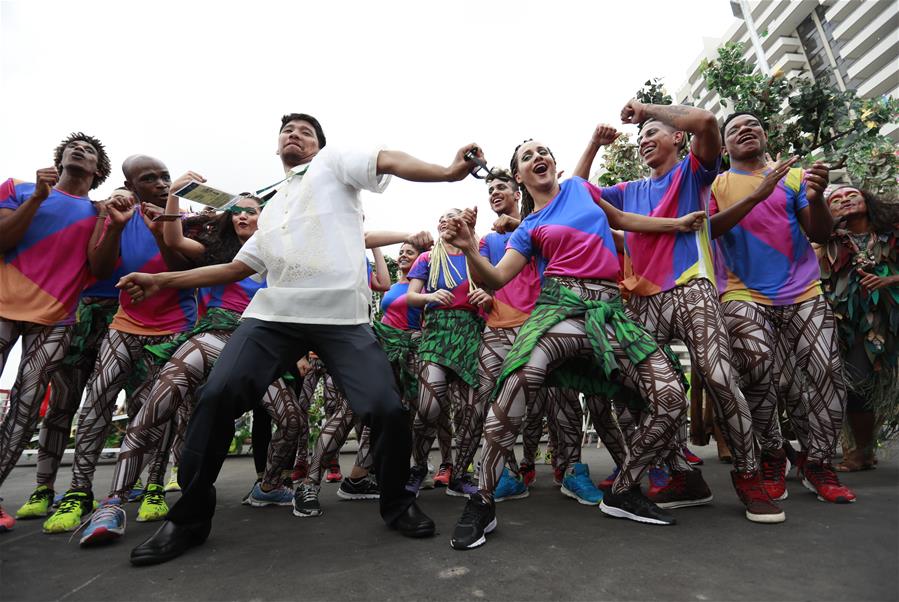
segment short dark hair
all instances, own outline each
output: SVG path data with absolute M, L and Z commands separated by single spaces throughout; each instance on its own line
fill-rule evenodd
M 736 112 L 728 116 L 725 120 L 721 127 L 721 137 L 723 141 L 725 137 L 725 132 L 729 123 L 736 118 L 742 116 L 750 116 L 756 119 L 761 125 L 764 130 L 767 130 L 767 125 L 764 120 L 760 118 L 757 114 L 747 111 L 743 111 L 739 112 Z
M 92 190 L 97 188 L 107 179 L 111 172 L 111 164 L 108 156 L 102 143 L 97 139 L 81 132 L 76 132 L 71 134 L 58 145 L 54 151 L 54 165 L 61 174 L 63 170 L 62 159 L 65 148 L 71 143 L 75 141 L 81 141 L 86 142 L 94 148 L 97 154 L 97 173 L 93 178 L 91 186 Z
M 322 127 L 317 119 L 310 115 L 303 113 L 291 113 L 282 116 L 281 121 L 281 126 L 279 129 L 279 134 L 286 124 L 292 121 L 298 120 L 302 120 L 310 123 L 315 131 L 319 144 L 319 149 L 325 148 L 326 140 Z
M 684 130 L 680 130 L 672 125 L 668 124 L 663 121 L 653 117 L 650 117 L 641 122 L 638 127 L 638 131 L 641 135 L 644 127 L 651 122 L 655 122 L 672 131 L 677 132 L 679 131 L 683 133 L 683 137 L 678 147 L 678 152 L 682 152 L 686 150 L 690 142 L 690 133 Z
M 488 184 L 495 180 L 499 180 L 508 184 L 515 190 L 519 190 L 519 186 L 512 174 L 509 170 L 501 168 L 492 168 L 489 172 L 485 179 L 485 183 Z

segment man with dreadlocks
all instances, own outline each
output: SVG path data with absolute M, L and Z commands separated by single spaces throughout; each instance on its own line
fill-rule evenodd
M 629 308 L 663 345 L 676 338 L 682 340 L 689 350 L 693 367 L 701 376 L 715 404 L 728 443 L 734 455 L 733 485 L 750 521 L 770 524 L 785 521 L 785 514 L 774 504 L 763 484 L 754 447 L 751 414 L 732 367 L 730 344 L 717 295 L 708 226 L 695 231 L 672 234 L 626 233 L 625 250 L 631 261 L 632 273 L 627 274 L 621 285 L 630 292 Z M 720 165 L 721 140 L 715 115 L 707 111 L 687 106 L 644 104 L 632 98 L 621 111 L 622 123 L 641 125 L 638 143 L 642 159 L 651 170 L 651 177 L 600 189 L 602 198 L 617 209 L 649 216 L 680 216 L 696 211 L 706 211 L 711 187 Z M 700 472 L 688 463 L 680 446 L 673 446 L 667 460 L 672 476 L 667 486 L 651 491 L 650 498 L 661 507 L 670 508 L 708 504 L 713 498 Z M 599 148 L 594 139 L 583 153 L 575 173 L 585 177 Z M 678 159 L 688 144 L 687 133 L 693 134 L 685 157 Z
M 90 276 L 88 244 L 95 227 L 97 212 L 87 195 L 105 181 L 110 172 L 109 160 L 101 141 L 82 133 L 74 133 L 61 142 L 54 152 L 54 166 L 37 170 L 35 184 L 9 179 L 0 186 L 0 349 L 0 372 L 13 345 L 21 337 L 23 341 L 21 361 L 9 401 L 9 410 L 0 426 L 0 485 L 6 479 L 37 426 L 40 406 L 53 371 L 59 367 L 67 352 L 72 335 L 78 299 Z M 0 508 L 0 532 L 10 529 L 15 521 Z
M 833 312 L 823 293 L 818 259 L 810 243 L 826 243 L 832 234 L 833 218 L 823 196 L 828 180 L 828 167 L 819 161 L 806 170 L 791 167 L 797 158 L 784 159 L 771 166 L 766 159 L 767 136 L 762 122 L 756 115 L 743 112 L 730 115 L 721 129 L 731 164 L 730 169 L 717 177 L 712 187 L 711 229 L 721 252 L 726 282 L 721 298 L 725 321 L 734 345 L 736 366 L 752 394 L 753 420 L 760 448 L 763 479 L 772 499 L 787 498 L 785 476 L 789 469 L 777 413 L 777 386 L 782 368 L 774 357 L 778 349 L 795 358 L 787 365 L 806 375 L 811 386 L 802 389 L 803 420 L 807 426 L 806 456 L 798 463 L 803 484 L 822 500 L 837 503 L 855 502 L 854 492 L 841 485 L 831 465 L 843 419 L 847 395 Z
M 417 507 L 414 494 L 406 491 L 411 445 L 407 411 L 402 405 L 387 356 L 377 342 L 369 323 L 370 291 L 365 280 L 364 239 L 360 190 L 383 192 L 391 174 L 415 182 L 456 181 L 465 178 L 475 163 L 464 156 L 477 148 L 472 144 L 459 149 L 449 167 L 426 163 L 403 152 L 377 149 L 362 151 L 327 147 L 322 125 L 311 115 L 294 113 L 281 118 L 277 149 L 285 172 L 258 223 L 258 228 L 232 262 L 175 273 L 128 275 L 118 283 L 136 303 L 164 289 L 209 286 L 240 280 L 257 273 L 265 275 L 268 287 L 256 293 L 201 391 L 188 430 L 178 474 L 183 493 L 164 524 L 152 537 L 132 551 L 132 564 L 164 563 L 205 542 L 211 530 L 216 501 L 215 484 L 233 435 L 233 419 L 254 406 L 271 382 L 314 347 L 362 423 L 371 427 L 371 442 L 380 494 L 381 515 L 388 526 L 409 537 L 433 536 L 435 523 Z M 310 491 L 298 489 L 300 498 Z
M 119 307 L 100 346 L 96 367 L 88 383 L 85 401 L 79 416 L 75 442 L 71 487 L 62 498 L 58 510 L 44 522 L 44 533 L 60 533 L 75 530 L 93 506 L 92 482 L 98 460 L 112 423 L 112 415 L 119 392 L 133 382 L 128 408 L 129 416 L 134 416 L 149 394 L 160 369 L 145 346 L 168 342 L 178 334 L 190 330 L 196 322 L 197 310 L 194 291 L 170 291 L 147 304 L 137 305 L 125 294 L 120 292 Z M 171 183 L 168 169 L 159 159 L 137 155 L 127 158 L 122 166 L 126 186 L 141 204 L 122 210 L 111 206 L 100 242 L 90 251 L 94 273 L 99 277 L 109 277 L 119 262 L 126 273 L 139 269 L 159 273 L 169 268 L 180 269 L 188 264 L 182 254 L 170 251 L 163 241 L 162 222 L 152 222 L 151 217 L 165 207 Z M 167 514 L 163 488 L 165 450 L 160 450 L 150 470 L 149 481 L 138 515 L 140 520 L 158 520 Z

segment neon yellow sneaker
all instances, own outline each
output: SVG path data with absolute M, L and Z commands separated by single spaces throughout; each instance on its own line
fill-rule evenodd
M 165 495 L 163 487 L 157 484 L 149 484 L 146 489 L 145 493 L 138 512 L 137 522 L 149 522 L 162 520 L 167 516 L 169 509 L 165 501 Z
M 50 512 L 51 506 L 54 496 L 54 491 L 45 485 L 41 485 L 31 494 L 27 502 L 20 507 L 16 513 L 16 519 L 26 519 L 46 517 Z
M 43 523 L 43 533 L 62 533 L 76 530 L 81 523 L 82 517 L 93 509 L 93 498 L 92 493 L 70 490 L 63 497 L 57 511 Z
M 181 490 L 180 486 L 178 482 L 178 467 L 173 465 L 169 482 L 165 485 L 164 490 L 166 493 L 171 492 L 180 492 Z

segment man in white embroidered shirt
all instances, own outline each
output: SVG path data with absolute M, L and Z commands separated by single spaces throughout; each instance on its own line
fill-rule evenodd
M 371 428 L 374 465 L 381 490 L 381 515 L 389 526 L 410 537 L 432 536 L 435 524 L 417 507 L 414 494 L 406 490 L 411 443 L 407 412 L 402 405 L 386 355 L 376 341 L 368 321 L 370 296 L 366 277 L 360 189 L 382 193 L 392 175 L 415 182 L 461 181 L 475 165 L 463 157 L 477 145 L 463 146 L 448 167 L 426 163 L 402 152 L 376 149 L 364 152 L 326 147 L 324 133 L 317 119 L 303 113 L 283 116 L 277 149 L 287 176 L 260 215 L 258 229 L 231 263 L 160 274 L 129 274 L 118 283 L 138 302 L 162 288 L 193 288 L 233 282 L 258 273 L 267 279 L 267 287 L 255 295 L 200 393 L 197 406 L 191 419 L 178 472 L 183 494 L 158 532 L 130 553 L 133 565 L 153 564 L 173 559 L 191 547 L 202 544 L 210 532 L 215 506 L 215 483 L 233 435 L 233 420 L 256 404 L 269 384 L 312 348 L 320 355 L 357 416 Z M 294 502 L 295 514 L 302 516 L 302 485 Z

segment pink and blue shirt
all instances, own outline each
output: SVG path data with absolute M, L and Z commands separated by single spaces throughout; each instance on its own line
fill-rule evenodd
M 383 294 L 380 307 L 383 315 L 381 321 L 386 325 L 402 330 L 421 330 L 421 324 L 422 308 L 415 307 L 408 304 L 408 282 L 396 282 L 389 290 Z
M 685 233 L 625 233 L 625 250 L 630 259 L 632 274 L 626 274 L 621 286 L 637 295 L 648 296 L 669 290 L 697 278 L 704 278 L 715 283 L 714 258 L 710 242 L 710 230 L 707 223 L 700 231 Z M 691 151 L 664 176 L 622 183 L 601 189 L 601 198 L 620 210 L 652 217 L 679 218 L 693 212 L 707 210 L 711 187 L 719 169 L 717 164 L 712 168 L 706 168 Z
M 571 177 L 560 184 L 560 193 L 541 209 L 530 214 L 524 219 L 508 240 L 507 247 L 516 251 L 528 259 L 535 259 L 538 273 L 542 270 L 543 276 L 553 276 L 603 280 L 618 282 L 619 266 L 613 237 L 605 213 L 598 204 L 599 189 L 579 177 Z
M 519 273 L 503 287 L 494 293 L 491 311 L 487 319 L 487 326 L 494 328 L 513 328 L 519 326 L 525 322 L 533 310 L 542 285 L 535 260 L 531 259 Z M 492 265 L 496 266 L 505 254 L 509 239 L 513 236 L 511 232 L 504 233 L 490 232 L 480 240 L 479 249 L 481 255 L 489 260 Z
M 22 239 L 15 247 L 3 253 L 0 259 L 0 318 L 46 325 L 74 323 L 77 304 L 83 288 L 89 283 L 88 244 L 95 225 L 97 213 L 89 198 L 71 195 L 53 188 L 47 199 L 40 205 Z M 10 179 L 0 184 L 0 209 L 17 210 L 34 192 L 35 184 Z
M 259 282 L 252 277 L 248 277 L 240 281 L 217 286 L 201 288 L 198 293 L 198 299 L 200 315 L 204 315 L 209 309 L 218 308 L 229 310 L 237 313 L 242 314 L 255 294 L 261 289 L 266 287 L 265 281 Z
M 172 289 L 166 288 L 138 304 L 134 303 L 129 295 L 123 291 L 119 295 L 120 306 L 109 327 L 122 332 L 138 335 L 155 336 L 184 332 L 194 327 L 197 317 L 197 305 L 193 289 Z M 138 207 L 121 232 L 120 243 L 121 268 L 127 273 L 135 272 L 156 273 L 168 271 L 168 267 L 163 259 L 153 235 L 145 223 Z
M 406 277 L 410 280 L 416 279 L 425 281 L 424 293 L 431 293 L 441 289 L 448 290 L 452 293 L 454 298 L 452 304 L 446 305 L 428 304 L 427 310 L 464 310 L 477 313 L 481 310 L 469 302 L 468 297 L 470 289 L 466 262 L 464 254 L 447 255 L 451 265 L 452 277 L 457 284 L 451 289 L 446 282 L 446 274 L 442 272 L 439 275 L 437 288 L 431 288 L 428 283 L 431 269 L 436 269 L 430 262 L 431 251 L 423 252 L 416 260 Z
M 794 168 L 781 180 L 768 198 L 757 205 L 733 228 L 716 239 L 720 257 L 719 266 L 719 285 L 722 301 L 747 301 L 776 306 L 799 303 L 822 294 L 819 265 L 815 252 L 800 226 L 798 215 L 808 204 L 802 169 Z M 768 171 L 749 172 L 733 169 L 719 175 L 712 186 L 710 215 L 726 209 L 753 193 Z

